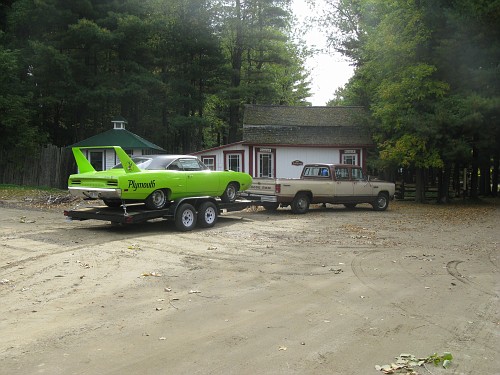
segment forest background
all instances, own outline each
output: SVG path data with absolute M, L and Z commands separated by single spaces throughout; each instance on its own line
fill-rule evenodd
M 306 46 L 297 30 L 289 0 L 80 0 L 7 0 L 0 3 L 0 147 L 16 161 L 16 153 L 24 154 L 44 143 L 63 147 L 108 129 L 112 118 L 120 114 L 128 120 L 128 129 L 172 152 L 186 153 L 240 140 L 244 104 L 309 105 L 310 83 L 304 61 L 313 51 Z M 449 183 L 463 184 L 464 169 L 470 181 L 470 195 L 497 195 L 500 146 L 500 0 L 305 0 L 311 7 L 310 23 L 322 26 L 332 49 L 342 53 L 354 65 L 354 75 L 346 86 L 333 93 L 329 105 L 361 105 L 370 110 L 366 125 L 371 127 L 378 149 L 371 161 L 371 168 L 389 168 L 394 171 L 405 171 L 416 177 L 417 186 L 423 186 L 429 171 L 440 181 L 440 200 L 447 200 Z

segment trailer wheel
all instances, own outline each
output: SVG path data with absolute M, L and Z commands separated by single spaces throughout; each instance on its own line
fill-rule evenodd
M 205 202 L 200 205 L 198 212 L 198 218 L 197 216 L 198 225 L 203 228 L 209 228 L 214 226 L 217 220 L 218 216 L 218 211 L 216 205 L 212 202 Z
M 238 185 L 234 182 L 230 182 L 227 186 L 224 192 L 220 197 L 222 202 L 225 203 L 232 203 L 236 200 L 236 196 L 239 189 Z
M 177 229 L 181 231 L 189 231 L 195 228 L 197 219 L 196 210 L 192 205 L 188 203 L 184 203 L 179 206 L 176 212 L 175 217 L 175 224 Z
M 388 208 L 389 204 L 389 197 L 387 193 L 379 193 L 376 199 L 372 205 L 373 209 L 377 211 L 384 211 Z
M 291 209 L 294 214 L 305 214 L 309 209 L 310 201 L 309 196 L 305 193 L 298 193 L 293 200 L 291 204 Z
M 146 207 L 149 209 L 157 210 L 159 209 L 163 209 L 166 205 L 168 201 L 168 199 L 167 195 L 165 191 L 161 189 L 159 189 L 154 191 L 146 198 L 145 203 Z

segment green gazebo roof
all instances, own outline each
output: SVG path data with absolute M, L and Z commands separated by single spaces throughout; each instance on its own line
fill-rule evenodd
M 164 152 L 166 151 L 159 146 L 125 129 L 112 129 L 93 136 L 69 146 L 70 147 L 87 147 L 91 146 L 95 147 L 104 146 L 119 146 L 126 150 L 135 149 L 149 149 Z

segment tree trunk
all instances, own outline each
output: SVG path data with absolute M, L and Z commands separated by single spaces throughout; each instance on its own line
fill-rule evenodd
M 470 191 L 470 198 L 475 200 L 478 196 L 478 157 L 477 150 L 474 146 L 473 149 L 472 168 L 471 172 Z
M 499 161 L 500 161 L 498 154 L 494 159 L 493 164 L 492 184 L 492 190 L 491 192 L 493 197 L 497 197 L 498 195 L 499 174 L 500 165 Z
M 438 193 L 437 202 L 440 203 L 448 203 L 449 201 L 449 189 L 451 174 L 451 164 L 447 163 L 444 168 L 444 169 L 440 171 L 438 179 Z
M 490 196 L 491 194 L 491 186 L 490 171 L 490 167 L 489 163 L 485 162 L 483 162 L 482 164 L 481 162 L 480 173 L 480 195 L 485 196 Z
M 240 0 L 236 0 L 235 3 L 237 23 L 235 44 L 232 50 L 232 56 L 231 61 L 232 65 L 231 84 L 231 91 L 229 109 L 229 120 L 228 143 L 233 143 L 238 141 L 238 132 L 240 117 L 240 102 L 241 98 L 239 90 L 241 79 L 242 60 L 243 52 L 243 34 L 242 25 L 241 4 Z
M 422 167 L 417 167 L 415 172 L 416 176 L 415 198 L 415 202 L 419 203 L 423 203 L 426 201 L 425 196 L 425 171 Z

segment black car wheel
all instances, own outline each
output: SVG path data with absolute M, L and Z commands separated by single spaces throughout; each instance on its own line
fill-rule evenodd
M 156 190 L 149 195 L 145 200 L 145 204 L 148 209 L 158 210 L 159 209 L 163 209 L 166 205 L 168 201 L 168 199 L 167 195 L 165 191 L 161 189 L 157 190 Z
M 232 203 L 236 200 L 236 196 L 239 189 L 238 185 L 234 182 L 230 182 L 227 186 L 224 192 L 220 198 L 223 203 Z

